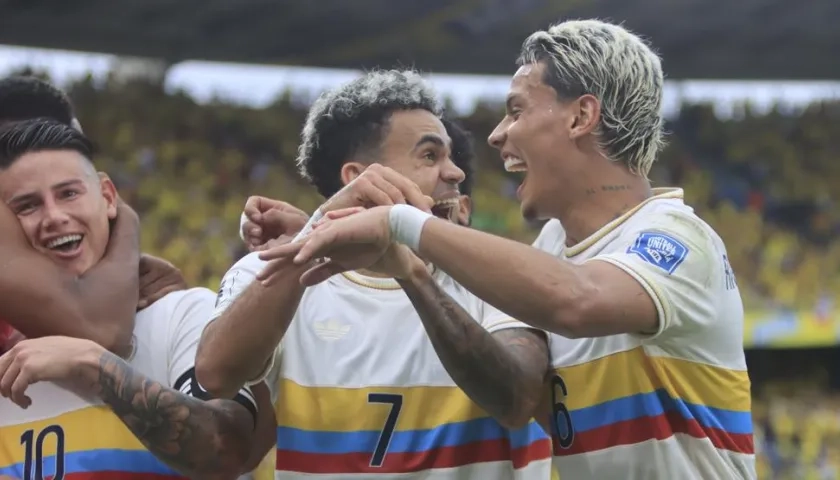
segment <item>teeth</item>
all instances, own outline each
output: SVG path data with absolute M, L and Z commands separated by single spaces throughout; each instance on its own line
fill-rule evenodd
M 51 249 L 60 246 L 67 244 L 72 242 L 81 241 L 82 236 L 77 234 L 68 235 L 56 238 L 48 242 L 46 246 Z
M 504 167 L 507 172 L 522 172 L 527 171 L 527 167 L 524 161 L 516 157 L 506 157 L 504 160 Z
M 458 198 L 454 197 L 456 198 L 452 198 L 441 200 L 439 200 L 435 202 L 434 206 L 439 207 L 444 206 L 451 207 L 458 206 L 459 200 L 458 202 Z

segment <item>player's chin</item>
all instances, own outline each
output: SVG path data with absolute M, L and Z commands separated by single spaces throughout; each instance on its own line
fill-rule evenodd
M 88 272 L 92 268 L 94 267 L 96 262 L 92 255 L 91 256 L 88 252 L 82 251 L 78 257 L 70 259 L 58 259 L 58 263 L 63 265 L 70 273 L 80 276 Z
M 539 215 L 538 210 L 535 205 L 529 203 L 523 200 L 520 205 L 521 214 L 524 219 L 528 221 L 534 221 L 539 219 Z
M 518 192 L 520 204 L 520 210 L 523 217 L 527 220 L 536 220 L 539 215 L 539 209 L 536 200 L 528 189 L 527 189 L 523 183 Z

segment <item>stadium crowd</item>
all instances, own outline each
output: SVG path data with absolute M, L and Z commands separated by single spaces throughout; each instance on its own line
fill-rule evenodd
M 242 252 L 234 228 L 246 195 L 263 194 L 284 198 L 306 210 L 320 204 L 316 192 L 299 178 L 292 160 L 296 156 L 299 128 L 308 107 L 288 92 L 266 109 L 256 110 L 220 102 L 200 106 L 184 94 L 165 94 L 160 88 L 141 82 L 95 84 L 84 79 L 69 88 L 87 133 L 99 143 L 102 167 L 113 175 L 121 191 L 145 218 L 142 248 L 174 261 L 192 282 L 214 288 L 227 265 Z M 756 114 L 745 105 L 735 119 L 719 119 L 708 105 L 687 106 L 668 125 L 668 147 L 650 175 L 654 185 L 683 185 L 688 200 L 726 241 L 747 307 L 768 306 L 829 311 L 835 307 L 831 292 L 840 291 L 840 243 L 831 241 L 840 233 L 840 210 L 832 207 L 840 200 L 838 190 L 830 187 L 840 182 L 840 169 L 834 160 L 840 148 L 832 126 L 840 116 L 840 104 L 815 104 L 801 112 Z M 496 153 L 483 141 L 500 117 L 500 105 L 482 104 L 461 121 L 477 138 L 478 175 L 473 222 L 474 227 L 525 241 L 532 240 L 538 229 L 523 222 L 515 196 L 517 180 L 506 176 Z M 208 252 L 230 251 L 228 258 Z
M 222 274 L 245 251 L 235 231 L 245 197 L 260 194 L 283 199 L 309 212 L 321 203 L 315 191 L 299 178 L 293 161 L 307 106 L 287 92 L 268 108 L 256 110 L 221 102 L 199 105 L 183 93 L 165 93 L 160 87 L 139 81 L 97 84 L 88 78 L 67 86 L 87 135 L 96 140 L 100 150 L 97 165 L 111 174 L 121 194 L 143 218 L 142 249 L 177 264 L 191 284 L 217 289 Z M 835 206 L 840 194 L 830 186 L 840 184 L 840 167 L 834 160 L 840 151 L 836 126 L 840 117 L 839 104 L 815 104 L 800 112 L 753 113 L 747 105 L 732 119 L 717 118 L 711 106 L 687 106 L 668 124 L 669 146 L 650 175 L 654 185 L 681 185 L 686 191 L 686 199 L 725 239 L 747 308 L 768 307 L 811 310 L 825 314 L 834 310 L 833 292 L 840 291 L 840 242 L 834 242 L 840 230 L 840 216 Z M 840 400 L 801 387 L 794 398 L 768 388 L 758 394 L 755 407 L 756 446 L 763 478 L 834 478 L 840 474 Z M 474 227 L 525 241 L 532 240 L 538 229 L 523 223 L 515 193 L 517 181 L 506 176 L 496 154 L 483 140 L 500 118 L 500 105 L 478 104 L 474 112 L 460 121 L 477 136 L 478 175 L 474 198 Z

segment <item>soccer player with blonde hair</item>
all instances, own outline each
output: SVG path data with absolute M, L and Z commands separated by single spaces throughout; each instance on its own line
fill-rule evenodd
M 525 217 L 549 220 L 532 247 L 444 222 L 410 206 L 378 207 L 323 223 L 304 241 L 267 250 L 261 256 L 278 262 L 293 255 L 300 265 L 314 258 L 325 259 L 301 275 L 304 284 L 313 284 L 341 271 L 390 260 L 393 243 L 406 244 L 480 298 L 521 321 L 551 333 L 552 371 L 550 390 L 552 402 L 536 415 L 552 418 L 546 425 L 553 434 L 555 464 L 561 477 L 577 479 L 756 479 L 751 421 L 750 386 L 743 349 L 743 306 L 722 239 L 684 203 L 682 189 L 652 189 L 646 176 L 663 144 L 661 104 L 664 78 L 659 58 L 642 39 L 619 26 L 593 20 L 562 22 L 525 39 L 506 102 L 506 114 L 488 140 L 498 150 L 507 170 L 525 172 L 518 194 Z

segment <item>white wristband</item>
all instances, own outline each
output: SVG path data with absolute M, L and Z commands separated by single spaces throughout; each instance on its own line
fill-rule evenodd
M 419 250 L 419 246 L 422 230 L 425 223 L 433 216 L 409 205 L 401 204 L 392 206 L 389 215 L 389 223 L 391 238 L 395 242 L 404 244 L 416 252 Z
M 309 220 L 300 232 L 295 237 L 292 242 L 296 242 L 298 241 L 310 233 L 313 229 L 313 225 L 324 217 L 319 207 L 313 213 Z

